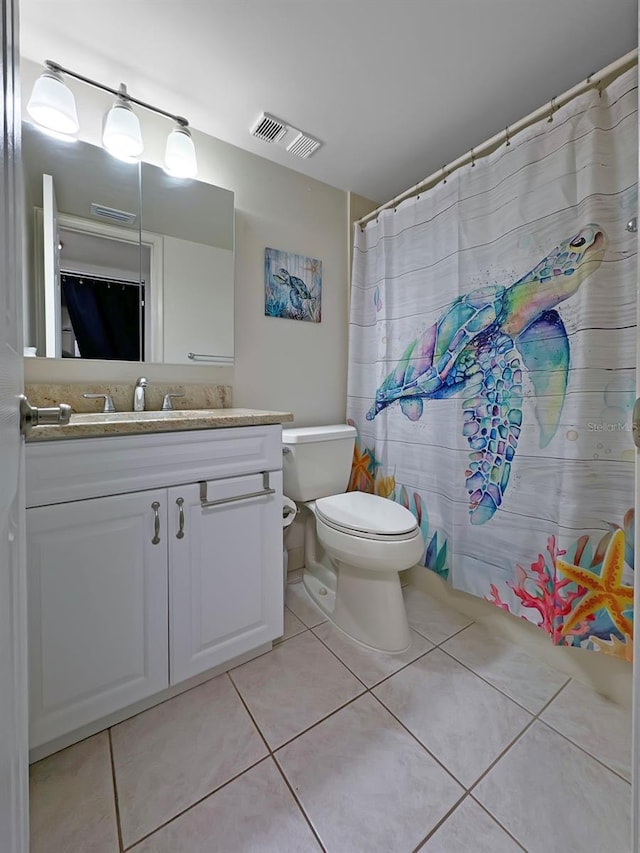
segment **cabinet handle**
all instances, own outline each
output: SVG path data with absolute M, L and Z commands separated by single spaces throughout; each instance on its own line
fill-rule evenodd
M 185 535 L 184 530 L 184 500 L 181 496 L 175 501 L 179 509 L 179 528 L 175 538 L 179 539 L 183 539 Z
M 153 545 L 160 544 L 160 520 L 158 511 L 161 504 L 157 501 L 154 501 L 151 506 L 154 512 L 154 536 L 151 541 Z
M 269 472 L 262 472 L 263 482 L 263 489 L 259 491 L 254 492 L 228 498 L 211 500 L 207 500 L 207 482 L 199 482 L 200 490 L 200 499 L 202 508 L 206 508 L 254 498 L 263 497 L 268 495 L 275 494 L 275 489 L 271 488 L 269 484 Z

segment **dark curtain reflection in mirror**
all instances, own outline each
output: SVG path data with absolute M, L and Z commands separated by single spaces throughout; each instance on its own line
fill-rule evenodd
M 63 316 L 63 357 L 73 357 L 135 361 L 142 361 L 144 349 L 144 284 L 62 273 L 61 277 Z M 64 315 L 68 311 L 68 322 L 64 322 Z

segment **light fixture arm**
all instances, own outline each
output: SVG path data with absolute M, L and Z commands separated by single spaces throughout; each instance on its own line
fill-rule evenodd
M 125 84 L 121 84 L 120 89 L 115 89 L 64 67 L 55 62 L 47 59 L 44 64 L 48 68 L 53 71 L 64 74 L 79 80 L 89 85 L 114 95 L 148 110 L 164 116 L 173 120 L 183 127 L 188 127 L 189 123 L 187 119 L 182 116 L 176 115 L 132 96 L 127 91 Z

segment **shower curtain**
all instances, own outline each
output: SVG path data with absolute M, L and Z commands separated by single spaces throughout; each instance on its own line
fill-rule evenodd
M 348 394 L 348 417 L 359 430 L 350 487 L 394 498 L 415 513 L 426 539 L 425 566 L 453 584 L 545 629 L 555 642 L 631 659 L 633 615 L 633 544 L 634 452 L 630 416 L 635 396 L 636 330 L 636 236 L 624 227 L 637 208 L 637 82 L 634 68 L 600 92 L 591 90 L 486 157 L 459 170 L 433 188 L 356 229 L 351 300 Z

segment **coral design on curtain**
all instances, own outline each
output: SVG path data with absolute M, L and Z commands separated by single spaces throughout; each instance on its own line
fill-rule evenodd
M 601 92 L 588 92 L 483 160 L 454 173 L 446 181 L 356 231 L 351 302 L 348 415 L 359 431 L 350 487 L 392 497 L 413 511 L 428 542 L 423 564 L 461 588 L 540 626 L 559 644 L 574 645 L 630 659 L 633 629 L 633 537 L 634 453 L 630 416 L 635 396 L 636 326 L 636 237 L 624 228 L 637 207 L 637 86 L 635 68 Z

